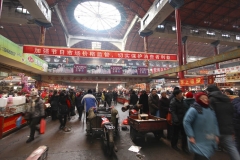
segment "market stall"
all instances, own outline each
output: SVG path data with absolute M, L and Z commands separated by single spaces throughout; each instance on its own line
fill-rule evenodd
M 22 117 L 21 116 L 24 111 L 25 113 L 26 102 L 26 98 L 25 96 L 21 96 L 15 97 L 10 96 L 7 98 L 0 98 L 0 138 L 1 138 L 6 135 L 26 124 L 26 120 Z M 19 117 L 21 117 L 22 118 L 20 124 L 20 126 L 17 126 L 16 122 Z

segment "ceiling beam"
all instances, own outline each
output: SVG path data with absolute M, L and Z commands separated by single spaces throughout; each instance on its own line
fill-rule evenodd
M 207 58 L 204 58 L 204 59 L 189 63 L 185 65 L 180 66 L 173 68 L 160 72 L 153 74 L 150 75 L 150 78 L 159 78 L 157 77 L 161 76 L 178 72 L 183 71 L 184 71 L 196 68 L 221 62 L 230 60 L 235 59 L 240 57 L 240 49 L 236 49 L 236 50 L 231 51 L 221 54 Z
M 53 7 L 55 12 L 56 12 L 56 14 L 64 31 L 68 38 L 69 34 L 69 33 L 66 25 L 64 21 L 60 11 L 58 7 L 58 4 Z
M 136 14 L 135 16 L 128 28 L 122 40 L 122 49 L 120 50 L 124 51 L 125 49 L 126 44 L 128 36 L 131 31 L 137 22 L 138 22 L 139 18 Z

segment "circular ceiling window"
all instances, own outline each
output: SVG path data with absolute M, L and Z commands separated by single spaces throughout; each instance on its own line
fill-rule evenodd
M 93 1 L 85 1 L 85 2 L 78 4 L 74 11 L 74 16 L 77 21 L 82 25 L 90 29 L 97 30 L 106 30 L 111 29 L 117 26 L 121 21 L 121 15 L 119 11 L 115 6 L 101 2 Z

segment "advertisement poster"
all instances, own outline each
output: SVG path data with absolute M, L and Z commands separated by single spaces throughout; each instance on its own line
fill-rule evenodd
M 110 69 L 111 70 L 111 74 L 118 74 L 122 75 L 123 73 L 123 67 L 121 66 L 111 66 Z
M 74 64 L 73 71 L 73 73 L 78 74 L 86 74 L 87 72 L 87 65 Z
M 137 74 L 140 75 L 148 75 L 148 67 L 137 67 Z
M 74 64 L 57 63 L 49 63 L 48 66 L 48 72 L 53 73 L 73 73 L 73 70 Z
M 87 73 L 90 74 L 111 74 L 110 67 L 111 66 L 103 65 L 87 65 Z
M 137 67 L 138 66 L 123 66 L 123 74 L 126 75 L 137 75 L 138 74 Z
M 167 67 L 152 67 L 152 74 L 164 71 L 170 69 Z

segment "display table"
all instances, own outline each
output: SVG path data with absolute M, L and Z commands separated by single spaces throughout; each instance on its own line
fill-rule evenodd
M 17 129 L 18 129 L 16 125 L 16 123 L 17 119 L 21 116 L 25 109 L 25 104 L 21 104 L 21 105 L 12 106 L 9 108 L 15 108 L 14 112 L 9 112 L 8 114 L 4 113 L 6 114 L 1 114 L 0 117 L 0 139 L 10 133 Z M 22 126 L 26 125 L 26 121 L 22 116 L 21 126 L 19 127 L 23 127 Z
M 123 97 L 118 97 L 117 100 L 117 102 L 123 104 L 127 102 L 128 104 L 129 102 L 129 100 Z

